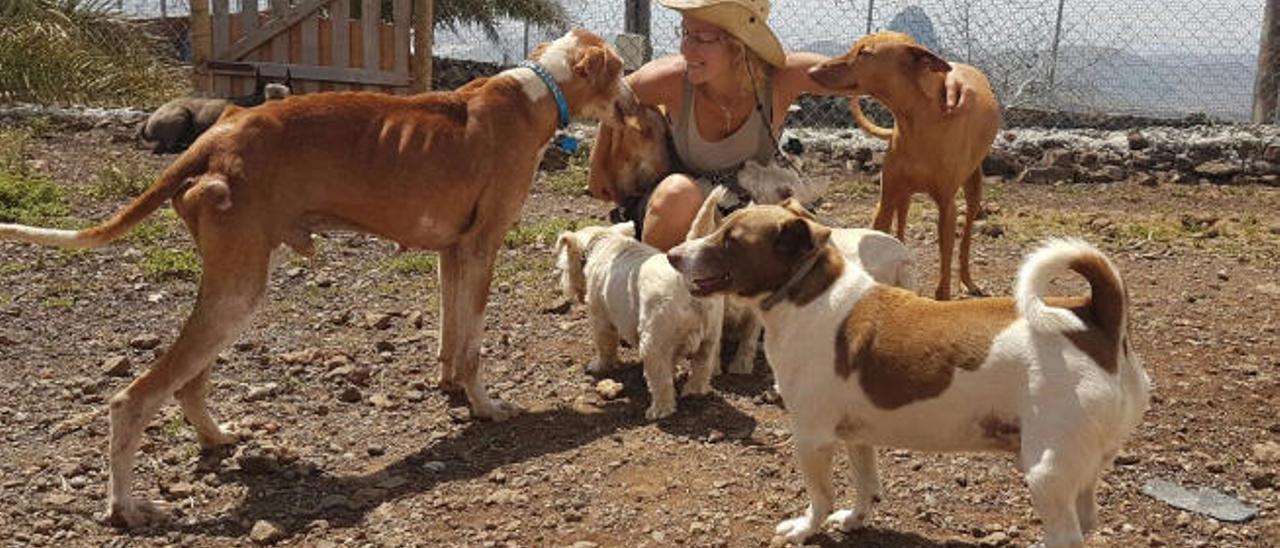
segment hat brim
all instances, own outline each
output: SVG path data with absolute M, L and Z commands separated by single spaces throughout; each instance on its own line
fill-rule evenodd
M 786 65 L 786 55 L 781 43 L 766 21 L 762 20 L 738 4 L 725 2 L 717 3 L 710 3 L 706 0 L 658 0 L 661 5 L 677 10 L 686 15 L 717 26 L 736 38 L 771 65 L 780 67 Z

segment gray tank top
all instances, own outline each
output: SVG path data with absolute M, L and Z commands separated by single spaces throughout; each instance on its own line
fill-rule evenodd
M 697 129 L 693 113 L 695 96 L 694 87 L 686 77 L 683 82 L 683 102 L 681 115 L 673 131 L 673 142 L 677 154 L 686 169 L 693 175 L 708 175 L 729 170 L 736 171 L 748 160 L 753 159 L 763 164 L 770 162 L 776 151 L 776 144 L 767 121 L 772 119 L 772 78 L 766 77 L 758 98 L 761 108 L 754 110 L 738 130 L 721 140 L 712 142 L 704 140 Z

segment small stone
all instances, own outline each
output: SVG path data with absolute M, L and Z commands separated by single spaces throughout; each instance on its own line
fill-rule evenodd
M 124 376 L 128 374 L 131 365 L 129 359 L 125 356 L 113 356 L 106 359 L 101 366 L 102 373 L 109 376 Z
M 1224 270 L 1219 270 L 1217 273 L 1217 278 L 1222 281 L 1229 281 L 1230 277 L 1228 273 Z
M 308 365 L 314 363 L 318 360 L 320 353 L 318 349 L 312 348 L 282 354 L 281 358 L 286 364 L 293 365 Z
M 384 340 L 380 340 L 375 343 L 375 350 L 378 352 L 394 352 L 395 348 L 395 344 L 390 341 Z
M 56 506 L 63 506 L 73 502 L 74 498 L 71 494 L 59 492 L 49 495 L 46 500 L 49 505 Z
M 1024 172 L 1021 181 L 1030 184 L 1042 184 L 1058 182 L 1073 182 L 1075 174 L 1074 169 L 1067 167 L 1054 165 L 1052 166 L 1039 166 L 1027 168 Z
M 386 451 L 385 447 L 379 444 L 372 444 L 367 447 L 367 451 L 368 455 L 373 456 L 380 456 L 384 455 Z
M 423 470 L 429 473 L 435 474 L 443 472 L 446 468 L 446 463 L 439 461 L 428 461 L 421 466 Z
M 1245 471 L 1251 487 L 1260 490 L 1280 487 L 1280 483 L 1277 482 L 1277 473 L 1274 469 L 1270 469 L 1258 467 L 1251 467 Z
M 595 389 L 596 393 L 604 400 L 611 400 L 617 398 L 623 391 L 625 385 L 611 379 L 603 379 L 596 384 Z
M 337 397 L 339 401 L 346 403 L 355 403 L 361 401 L 361 394 L 359 390 L 354 387 L 347 386 L 340 391 Z
M 41 534 L 47 534 L 54 530 L 57 525 L 55 521 L 51 519 L 40 519 L 31 524 L 34 532 Z
M 1150 141 L 1139 130 L 1134 130 L 1127 135 L 1128 146 L 1130 150 L 1142 150 L 1150 147 Z
M 128 343 L 131 348 L 142 350 L 149 350 L 157 348 L 160 344 L 161 340 L 158 336 L 148 334 L 146 335 L 140 335 L 133 338 Z
M 250 402 L 263 400 L 276 394 L 279 389 L 279 385 L 276 383 L 268 383 L 264 385 L 251 388 L 246 396 L 243 401 Z
M 409 314 L 406 321 L 416 329 L 420 329 L 424 326 L 423 315 L 420 311 L 414 311 Z
M 1114 463 L 1121 466 L 1127 466 L 1134 465 L 1141 461 L 1138 455 L 1131 453 L 1121 453 L 1115 458 Z
M 1271 464 L 1280 463 L 1280 443 L 1273 441 L 1268 441 L 1263 443 L 1259 443 L 1252 446 L 1252 453 L 1254 460 L 1261 464 Z
M 1143 173 L 1136 176 L 1136 181 L 1140 186 L 1151 187 L 1159 186 L 1159 178 L 1149 173 Z
M 392 321 L 392 317 L 390 314 L 382 313 L 369 313 L 365 315 L 365 326 L 372 328 L 382 330 L 389 328 Z
M 383 409 L 391 408 L 395 406 L 394 402 L 386 393 L 376 393 L 369 397 L 370 403 L 376 407 Z
M 1009 535 L 1002 531 L 998 531 L 989 534 L 983 537 L 979 540 L 979 544 L 983 546 L 1002 546 L 1008 544 L 1010 540 Z
M 250 538 L 255 544 L 264 545 L 272 544 L 280 540 L 284 537 L 284 531 L 277 525 L 271 522 L 264 520 L 258 520 L 253 526 L 250 533 Z
M 190 496 L 194 491 L 194 487 L 189 482 L 178 482 L 171 485 L 167 488 L 169 494 L 180 498 Z
M 1194 168 L 1194 172 L 1199 175 L 1215 179 L 1224 179 L 1229 178 L 1241 172 L 1241 166 L 1236 162 L 1230 162 L 1218 160 L 1212 160 L 1198 165 Z

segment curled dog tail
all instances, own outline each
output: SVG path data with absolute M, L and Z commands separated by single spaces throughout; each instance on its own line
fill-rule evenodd
M 872 136 L 885 140 L 891 139 L 893 135 L 893 130 L 878 125 L 866 117 L 861 107 L 861 96 L 855 96 L 850 98 L 850 108 L 853 118 L 863 131 Z
M 1033 330 L 1044 332 L 1071 332 L 1087 330 L 1084 320 L 1068 309 L 1047 304 L 1043 297 L 1049 283 L 1056 276 L 1072 271 L 1085 278 L 1091 287 L 1091 297 L 1088 304 L 1090 321 L 1110 336 L 1111 340 L 1121 343 L 1127 322 L 1127 292 L 1117 269 L 1104 254 L 1084 241 L 1076 239 L 1055 239 L 1048 242 L 1029 256 L 1023 263 L 1017 276 L 1015 298 L 1019 315 L 1026 320 Z
M 206 171 L 208 163 L 208 139 L 200 145 L 192 147 L 173 162 L 149 188 L 109 219 L 94 227 L 78 230 L 62 230 L 15 224 L 0 223 L 0 239 L 16 240 L 66 248 L 93 248 L 100 247 L 122 236 L 184 188 L 189 179 Z
M 720 216 L 719 205 L 727 195 L 729 191 L 727 187 L 720 185 L 714 187 L 705 199 L 694 219 L 686 236 L 686 241 L 704 237 L 714 232 L 720 223 Z
M 557 258 L 556 265 L 560 273 L 560 279 L 561 289 L 566 299 L 584 304 L 586 291 L 584 244 L 575 232 L 565 231 L 558 236 L 556 245 L 557 251 Z

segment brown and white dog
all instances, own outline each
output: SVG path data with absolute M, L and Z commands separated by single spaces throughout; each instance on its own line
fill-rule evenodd
M 846 530 L 864 525 L 880 492 L 874 447 L 884 446 L 926 451 L 995 451 L 1016 453 L 1050 548 L 1083 546 L 1083 535 L 1097 524 L 1095 492 L 1099 479 L 1148 407 L 1149 378 L 1129 345 L 1127 292 L 1117 270 L 1103 254 L 1079 240 L 1053 240 L 1027 257 L 1017 276 L 1016 297 L 939 302 L 875 282 L 860 268 L 849 264 L 830 241 L 831 230 L 805 217 L 792 202 L 780 207 L 761 206 L 735 212 L 709 237 L 684 243 L 669 251 L 668 258 L 698 296 L 733 294 L 756 304 L 765 327 L 765 350 L 792 421 L 797 458 L 811 502 L 804 516 L 782 521 L 775 530 L 789 542 L 801 543 L 829 522 Z M 840 445 L 848 451 L 857 492 L 853 510 L 833 511 L 832 456 Z M 1093 289 L 1090 296 L 1047 299 L 1042 295 L 1053 277 L 1072 272 L 1083 276 Z
M 312 233 L 333 228 L 360 230 L 398 242 L 403 248 L 438 250 L 442 292 L 440 322 L 441 385 L 464 388 L 474 416 L 504 420 L 518 409 L 489 396 L 479 368 L 479 348 L 494 261 L 504 235 L 519 215 L 541 157 L 557 128 L 558 108 L 547 84 L 530 69 L 519 68 L 474 81 L 457 91 L 401 96 L 357 92 L 304 95 L 235 113 L 206 132 L 138 198 L 99 226 L 78 231 L 0 224 L 0 237 L 66 247 L 98 247 L 120 237 L 169 199 L 193 235 L 204 269 L 195 309 L 168 351 L 110 402 L 111 444 L 109 520 L 130 526 L 144 523 L 158 512 L 154 505 L 131 495 L 133 465 L 143 429 L 166 399 L 175 396 L 204 448 L 233 443 L 237 438 L 217 425 L 206 406 L 210 369 L 219 350 L 236 338 L 265 293 L 271 252 L 283 243 L 304 254 L 312 253 Z M 622 60 L 598 35 L 576 29 L 553 42 L 538 47 L 533 55 L 563 92 L 572 115 L 599 119 L 633 114 L 638 104 L 622 78 Z
M 991 146 L 1000 124 L 999 106 L 985 76 L 977 68 L 962 64 L 949 64 L 902 33 L 887 31 L 864 36 L 844 55 L 822 63 L 810 70 L 811 77 L 825 86 L 852 94 L 851 109 L 855 120 L 867 133 L 890 141 L 881 176 L 881 197 L 871 227 L 888 233 L 896 216 L 898 238 L 903 239 L 912 194 L 927 193 L 937 205 L 941 273 L 935 295 L 939 300 L 951 297 L 951 264 L 955 235 L 956 217 L 955 194 L 963 186 L 965 194 L 966 216 L 959 252 L 961 281 L 970 293 L 982 293 L 970 277 L 969 262 L 972 225 L 981 203 L 982 163 Z M 975 88 L 957 113 L 945 114 L 941 107 L 946 72 L 961 71 Z M 886 106 L 894 115 L 894 129 L 879 128 L 863 115 L 858 101 L 860 95 L 870 95 Z

